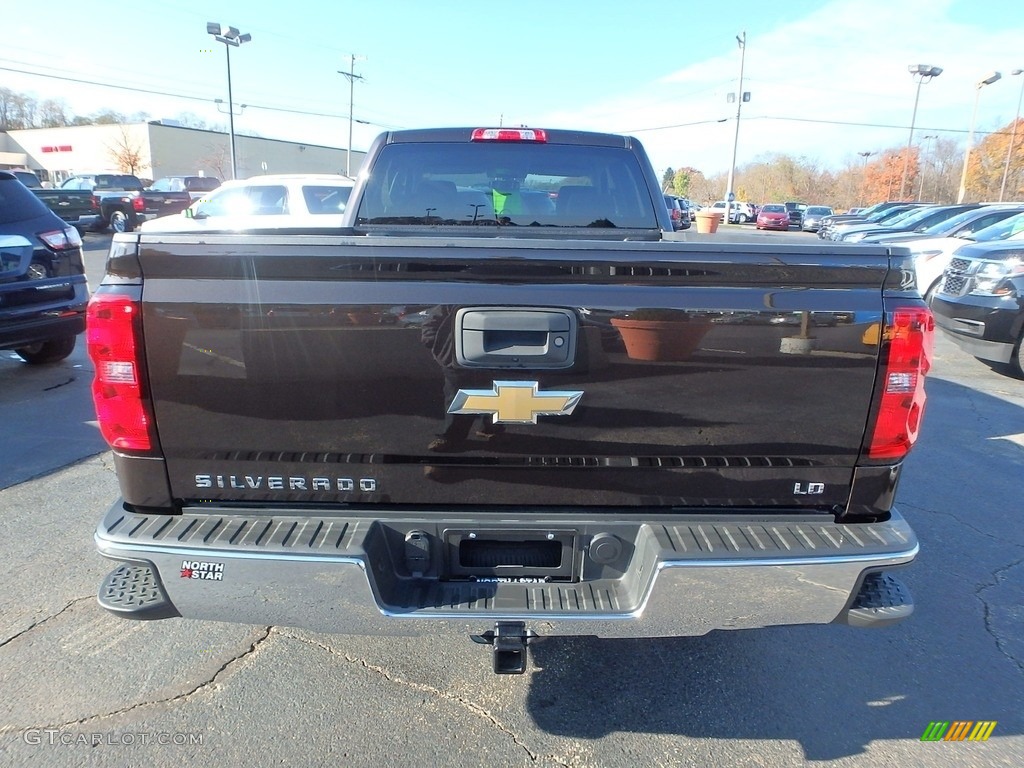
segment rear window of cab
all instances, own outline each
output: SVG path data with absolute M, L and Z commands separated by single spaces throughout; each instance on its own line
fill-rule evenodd
M 632 151 L 614 147 L 560 144 L 533 145 L 514 142 L 485 144 L 434 143 L 389 144 L 381 149 L 365 187 L 355 225 L 412 225 L 563 227 L 659 229 L 659 219 L 641 165 Z

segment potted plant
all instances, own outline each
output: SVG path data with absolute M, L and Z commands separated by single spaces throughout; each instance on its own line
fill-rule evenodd
M 722 218 L 722 214 L 708 208 L 704 208 L 695 214 L 697 230 L 698 233 L 716 233 Z
M 711 327 L 710 319 L 704 313 L 694 313 L 683 310 L 659 309 L 644 309 L 632 312 L 623 317 L 612 318 L 611 323 L 619 330 L 629 358 L 648 361 L 683 361 L 689 359 Z

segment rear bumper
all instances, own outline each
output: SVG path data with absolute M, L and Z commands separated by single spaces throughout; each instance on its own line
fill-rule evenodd
M 343 634 L 414 635 L 478 631 L 498 621 L 523 621 L 540 634 L 581 634 L 614 637 L 694 636 L 718 629 L 741 629 L 794 624 L 848 623 L 862 626 L 889 623 L 910 614 L 910 604 L 882 620 L 864 619 L 862 585 L 866 575 L 909 564 L 919 551 L 915 534 L 896 512 L 885 524 L 839 525 L 819 518 L 683 517 L 634 522 L 637 513 L 547 517 L 483 516 L 441 523 L 417 515 L 316 517 L 299 514 L 274 516 L 234 509 L 228 514 L 189 511 L 179 516 L 141 515 L 125 511 L 119 501 L 102 520 L 94 536 L 99 552 L 110 559 L 150 568 L 146 589 L 161 606 L 157 614 L 99 596 L 103 607 L 128 618 L 189 618 L 300 627 Z M 410 574 L 403 561 L 408 531 L 423 531 L 433 543 L 431 569 L 445 569 L 445 534 L 452 529 L 492 532 L 522 531 L 541 536 L 548 529 L 561 538 L 571 533 L 574 581 L 512 580 L 446 581 Z M 617 541 L 610 551 L 600 533 Z
M 92 214 L 84 215 L 66 217 L 61 217 L 65 222 L 74 226 L 80 229 L 89 229 L 95 227 L 101 222 L 101 218 L 99 214 Z
M 0 284 L 0 349 L 10 349 L 67 336 L 77 335 L 85 330 L 85 315 L 89 296 L 87 283 L 84 275 L 67 278 L 53 278 L 30 282 L 22 281 L 4 284 Z M 57 295 L 52 298 L 48 295 L 52 292 Z

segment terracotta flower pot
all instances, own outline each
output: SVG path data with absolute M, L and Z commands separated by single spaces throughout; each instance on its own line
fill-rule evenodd
M 702 321 L 642 320 L 634 320 L 626 318 L 612 318 L 611 322 L 619 331 L 625 345 L 628 357 L 632 359 L 650 361 L 684 361 L 689 359 L 711 327 L 710 323 Z
M 715 212 L 710 212 L 700 211 L 696 213 L 696 224 L 698 233 L 715 233 L 722 219 L 722 214 Z

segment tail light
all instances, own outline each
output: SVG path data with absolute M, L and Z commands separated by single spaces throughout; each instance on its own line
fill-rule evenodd
M 112 449 L 128 451 L 150 451 L 153 446 L 150 406 L 146 398 L 141 375 L 142 352 L 140 342 L 141 304 L 126 295 L 97 293 L 90 300 L 87 313 L 87 349 L 95 367 L 95 376 L 92 388 L 94 402 L 101 433 Z
M 934 320 L 927 306 L 899 306 L 886 313 L 886 324 L 882 338 L 881 361 L 876 385 L 881 393 L 878 409 L 867 450 L 867 459 L 888 461 L 902 459 L 910 450 L 918 436 L 926 400 L 924 380 L 931 367 L 934 338 Z
M 38 237 L 50 247 L 55 250 L 65 250 L 75 248 L 80 248 L 82 245 L 82 240 L 77 230 L 73 227 L 66 227 L 60 230 L 54 230 L 38 233 Z
M 90 199 L 90 206 L 92 211 L 96 212 L 100 212 L 100 202 L 98 196 L 94 195 Z
M 145 200 L 142 196 L 138 196 L 133 198 L 131 203 L 134 210 L 140 212 L 145 210 Z

